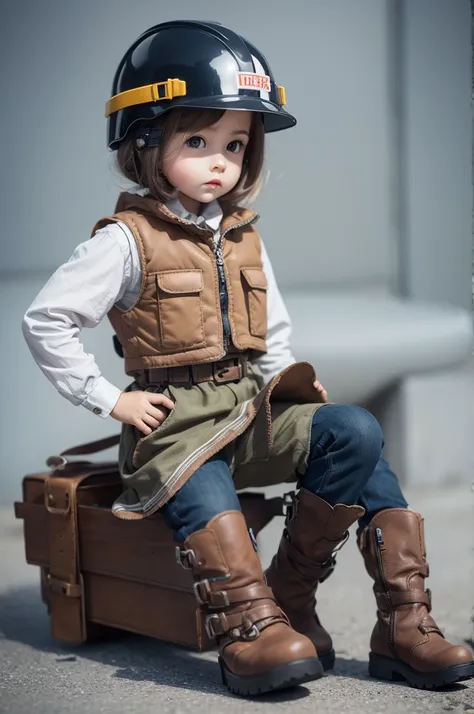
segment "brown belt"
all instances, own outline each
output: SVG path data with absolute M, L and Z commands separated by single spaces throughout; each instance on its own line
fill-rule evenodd
M 217 362 L 173 367 L 164 367 L 145 369 L 136 374 L 136 380 L 140 387 L 155 384 L 163 385 L 170 384 L 186 386 L 191 386 L 198 383 L 212 381 L 219 384 L 238 381 L 247 375 L 248 359 L 246 355 L 241 355 L 234 358 L 228 358 Z

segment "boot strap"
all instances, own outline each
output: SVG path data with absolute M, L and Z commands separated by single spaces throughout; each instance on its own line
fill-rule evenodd
M 386 612 L 401 605 L 416 604 L 423 604 L 427 606 L 429 613 L 431 610 L 431 592 L 428 588 L 426 591 L 418 590 L 412 590 L 400 592 L 396 591 L 380 592 L 376 593 L 376 601 L 379 609 Z
M 330 555 L 323 562 L 318 562 L 300 552 L 291 541 L 288 537 L 283 536 L 280 546 L 290 560 L 298 564 L 298 572 L 303 576 L 306 581 L 311 582 L 315 584 L 324 582 L 332 573 L 335 569 L 337 552 L 345 545 L 349 537 L 349 532 L 346 532 L 341 540 L 332 543 L 333 547 Z
M 199 605 L 207 605 L 214 609 L 228 607 L 232 604 L 263 599 L 274 599 L 271 589 L 262 583 L 256 583 L 243 587 L 219 591 L 211 589 L 211 581 L 207 579 L 195 581 L 193 588 L 195 596 Z
M 261 630 L 258 626 L 261 621 L 267 621 L 261 629 L 278 620 L 283 622 L 287 622 L 286 618 L 275 602 L 267 602 L 242 612 L 228 614 L 224 612 L 208 614 L 205 618 L 205 626 L 207 634 L 211 638 L 227 634 L 233 639 L 255 639 Z
M 432 625 L 424 621 L 419 624 L 418 628 L 422 633 L 426 635 L 431 633 L 435 633 L 440 635 L 445 640 L 445 636 L 431 617 L 429 619 L 434 623 Z

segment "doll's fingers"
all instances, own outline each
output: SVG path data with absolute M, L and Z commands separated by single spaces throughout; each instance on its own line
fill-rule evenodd
M 163 419 L 160 414 L 160 418 L 155 418 L 155 417 L 147 413 L 143 418 L 143 421 L 149 426 L 153 429 L 155 429 L 160 425 L 163 420 Z
M 151 418 L 157 421 L 158 423 L 157 425 L 161 424 L 166 418 L 171 410 L 164 408 L 156 407 L 150 404 L 146 414 Z M 150 424 L 150 420 L 146 419 L 146 423 Z
M 138 418 L 135 424 L 135 425 L 143 434 L 148 435 L 152 432 L 152 429 L 148 426 L 147 426 L 143 420 L 139 419 Z
M 158 404 L 162 405 L 168 409 L 168 410 L 172 410 L 174 408 L 174 404 L 172 400 L 163 394 L 150 392 L 147 392 L 146 395 L 148 399 L 151 404 Z

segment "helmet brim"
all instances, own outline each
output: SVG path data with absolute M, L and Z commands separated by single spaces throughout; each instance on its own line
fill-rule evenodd
M 274 132 L 284 130 L 295 126 L 297 122 L 296 118 L 281 108 L 270 102 L 257 97 L 244 96 L 238 97 L 232 96 L 224 97 L 206 97 L 193 100 L 182 100 L 176 103 L 172 106 L 207 109 L 238 110 L 244 111 L 259 112 L 264 115 L 264 128 L 266 133 Z
M 127 127 L 126 132 L 120 132 L 120 117 L 115 130 L 119 135 L 109 144 L 109 149 L 113 151 L 117 149 L 119 145 L 129 133 L 133 126 L 140 122 L 151 122 L 159 116 L 176 108 L 216 109 L 258 112 L 262 114 L 265 133 L 281 131 L 295 126 L 297 122 L 296 118 L 274 103 L 255 96 L 224 96 L 218 97 L 202 97 L 194 99 L 178 98 L 165 108 L 162 103 L 150 104 L 143 105 L 143 114 L 139 111 Z M 114 124 L 118 119 L 115 117 Z

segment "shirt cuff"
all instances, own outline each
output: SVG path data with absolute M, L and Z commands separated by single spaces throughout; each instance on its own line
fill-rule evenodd
M 100 417 L 107 418 L 115 406 L 122 392 L 122 391 L 109 382 L 102 376 L 97 379 L 94 387 L 82 403 L 84 407 Z

